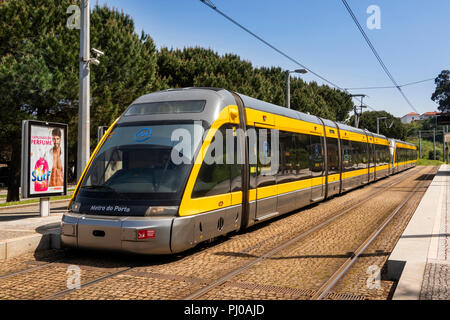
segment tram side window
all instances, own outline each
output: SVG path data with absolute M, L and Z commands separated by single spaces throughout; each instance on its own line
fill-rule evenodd
M 377 153 L 377 165 L 381 166 L 382 165 L 387 165 L 389 161 L 389 147 L 387 146 L 380 145 L 376 145 Z
M 257 156 L 258 161 L 257 174 L 257 180 L 256 180 L 258 188 L 272 185 L 276 184 L 276 177 L 279 167 L 279 163 L 275 163 L 272 152 L 279 152 L 279 145 L 277 150 L 273 150 L 272 141 L 272 130 L 263 128 L 257 128 L 258 149 Z
M 375 147 L 376 145 L 372 143 L 368 143 L 369 157 L 369 164 L 373 166 L 374 166 L 375 162 L 376 162 Z
M 247 136 L 246 138 L 248 142 L 249 169 L 249 189 L 254 189 L 256 188 L 257 166 L 257 133 L 256 128 L 252 126 L 248 126 L 247 129 Z
M 358 169 L 363 169 L 367 168 L 368 160 L 368 156 L 367 143 L 365 142 L 356 142 L 357 146 L 358 158 Z
M 295 164 L 296 180 L 301 180 L 311 178 L 310 163 L 310 151 L 309 153 L 310 137 L 305 134 L 294 133 L 295 143 L 295 156 L 294 154 Z
M 382 161 L 383 155 L 383 151 L 382 146 L 378 145 L 374 145 L 375 149 L 375 157 L 376 165 L 382 165 L 383 163 L 383 159 Z
M 217 160 L 210 164 L 203 162 L 199 171 L 197 179 L 192 192 L 192 198 L 196 198 L 201 197 L 229 193 L 231 188 L 230 178 L 231 174 L 230 165 L 226 164 L 226 129 L 231 127 L 227 125 L 223 125 L 216 133 L 206 154 L 207 155 L 209 154 Z M 220 148 L 217 144 L 221 139 L 223 151 L 221 156 L 220 154 Z
M 326 139 L 327 143 L 327 148 L 328 168 L 328 174 L 334 174 L 339 173 L 339 164 L 338 149 L 339 151 L 338 144 L 338 140 L 335 138 L 331 138 L 329 137 Z
M 353 157 L 353 163 L 352 170 L 356 170 L 359 169 L 360 157 L 359 151 L 359 147 L 358 143 L 354 141 L 350 141 L 351 148 Z
M 279 168 L 277 176 L 277 183 L 284 183 L 294 181 L 296 180 L 296 161 L 295 157 L 296 153 L 295 140 L 294 134 L 289 132 L 285 132 L 279 131 Z
M 353 141 L 351 141 L 353 155 L 354 163 L 353 169 L 356 170 L 360 169 L 364 167 L 363 161 L 362 144 L 361 142 Z
M 387 146 L 383 146 L 384 153 L 383 151 L 384 157 L 384 164 L 388 164 L 390 161 L 390 150 L 389 145 L 385 145 Z
M 232 126 L 231 131 L 232 129 L 233 133 L 234 156 L 233 163 L 229 164 L 231 173 L 231 192 L 242 191 L 242 167 L 245 161 L 243 153 L 239 147 L 239 143 L 238 139 L 245 137 L 239 137 L 236 130 L 239 128 L 236 126 Z M 239 152 L 241 153 L 241 157 L 237 157 Z
M 343 172 L 350 171 L 354 170 L 353 169 L 354 161 L 354 157 L 352 149 L 352 141 L 348 140 L 341 139 L 342 149 L 343 168 Z
M 310 135 L 310 139 L 311 143 L 310 144 L 310 165 L 311 173 L 313 177 L 317 177 L 323 175 L 324 167 L 323 162 L 324 164 L 323 149 L 323 138 L 319 136 Z

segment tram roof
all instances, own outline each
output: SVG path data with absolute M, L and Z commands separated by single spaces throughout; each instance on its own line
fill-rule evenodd
M 234 98 L 230 91 L 222 88 L 208 87 L 190 87 L 186 88 L 174 88 L 148 94 L 142 96 L 135 100 L 132 104 L 136 104 L 163 101 L 202 100 L 208 101 L 203 112 L 189 114 L 189 119 L 196 120 L 205 120 L 212 123 L 220 111 L 227 106 L 236 103 Z M 320 118 L 327 127 L 336 127 L 335 122 L 331 120 L 325 119 L 312 115 L 283 107 L 257 99 L 239 93 L 235 93 L 240 96 L 245 107 L 278 115 L 321 125 Z M 120 118 L 119 122 L 126 122 L 135 121 L 138 116 L 140 121 L 153 120 L 167 120 L 167 114 L 153 114 L 151 115 L 125 116 Z M 370 131 L 357 128 L 340 123 L 337 123 L 340 129 L 362 134 Z M 187 120 L 186 113 L 174 114 L 170 114 L 171 120 Z M 371 133 L 375 137 L 387 139 L 385 136 Z

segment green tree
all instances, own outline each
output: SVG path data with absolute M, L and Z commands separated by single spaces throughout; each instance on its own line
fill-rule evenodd
M 91 46 L 106 53 L 98 59 L 102 62 L 97 66 L 91 66 L 91 133 L 91 147 L 95 146 L 97 142 L 96 132 L 98 126 L 110 125 L 135 99 L 142 95 L 165 87 L 164 81 L 157 77 L 156 49 L 153 41 L 149 35 L 141 31 L 141 35 L 136 34 L 134 23 L 131 17 L 116 10 L 112 10 L 106 6 L 95 6 L 91 14 Z M 72 153 L 76 154 L 75 148 Z
M 350 95 L 346 92 L 331 88 L 325 85 L 323 85 L 318 88 L 318 93 L 325 101 L 328 106 L 329 110 L 334 114 L 334 120 L 341 122 L 347 121 L 349 114 L 353 109 L 353 103 Z
M 438 76 L 435 80 L 436 88 L 435 92 L 432 95 L 431 99 L 440 105 L 439 106 L 438 109 L 443 112 L 450 112 L 450 70 L 443 70 Z
M 285 106 L 285 73 L 280 67 L 266 67 L 254 68 L 250 62 L 242 60 L 236 54 L 226 54 L 222 56 L 211 50 L 198 47 L 193 48 L 173 49 L 162 48 L 158 54 L 158 66 L 161 78 L 167 83 L 168 87 L 179 88 L 177 87 L 207 86 L 221 87 L 260 99 L 281 106 Z M 349 95 L 341 91 L 333 89 L 327 86 L 320 86 L 313 82 L 308 84 L 298 78 L 293 77 L 291 81 L 291 107 L 295 110 L 316 115 L 333 120 L 344 121 L 347 117 L 353 105 Z
M 385 111 L 367 111 L 362 114 L 360 118 L 359 124 L 359 128 L 366 129 L 374 133 L 378 132 L 377 131 L 377 118 L 385 117 L 388 119 L 381 120 L 380 118 L 379 123 L 380 133 L 388 138 L 393 138 L 403 140 L 407 139 L 406 138 L 407 131 L 404 125 L 402 124 L 400 119 Z M 350 125 L 354 125 L 354 116 L 351 116 L 348 122 Z
M 19 199 L 21 143 L 21 119 L 36 119 L 50 121 L 59 121 L 67 102 L 74 99 L 76 90 L 71 90 L 70 81 L 77 76 L 70 76 L 71 62 L 77 62 L 76 53 L 72 58 L 71 51 L 77 52 L 76 38 L 69 33 L 65 27 L 67 16 L 65 9 L 70 5 L 71 1 L 31 0 L 26 1 L 11 0 L 3 2 L 0 6 L 0 74 L 0 112 L 2 116 L 0 122 L 0 138 L 1 144 L 10 146 L 10 157 L 6 159 L 9 169 L 9 181 L 7 201 L 14 201 Z
M 65 10 L 72 4 L 80 4 L 79 1 L 58 0 L 7 0 L 0 5 L 0 81 L 0 115 L 0 142 L 10 148 L 10 156 L 6 159 L 10 173 L 7 201 L 14 201 L 19 199 L 21 119 L 30 119 L 69 123 L 69 166 L 75 164 L 77 147 L 79 48 L 79 30 L 71 30 L 66 27 L 66 22 L 69 16 Z M 96 6 L 91 14 L 91 46 L 106 52 L 99 66 L 91 66 L 91 132 L 96 132 L 97 125 L 109 125 L 136 97 L 164 86 L 163 80 L 157 78 L 156 50 L 151 38 L 143 33 L 139 36 L 134 29 L 134 23 L 129 16 L 109 8 Z M 95 146 L 96 140 L 94 133 L 91 140 L 91 149 Z

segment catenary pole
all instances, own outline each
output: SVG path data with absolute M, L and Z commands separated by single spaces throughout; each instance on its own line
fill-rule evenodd
M 421 153 L 421 132 L 419 129 L 419 159 L 420 159 L 422 158 Z
M 286 107 L 290 109 L 290 71 L 287 70 L 285 73 L 286 75 Z
M 436 130 L 434 127 L 433 132 L 433 146 L 434 156 L 434 160 L 436 160 L 436 145 L 435 140 L 436 140 L 435 138 L 436 134 Z

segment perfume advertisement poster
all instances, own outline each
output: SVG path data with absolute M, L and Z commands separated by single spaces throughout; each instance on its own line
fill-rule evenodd
M 32 125 L 30 127 L 30 146 L 29 187 L 30 195 L 62 193 L 65 193 L 65 165 L 65 152 L 66 136 L 64 128 L 59 127 Z

